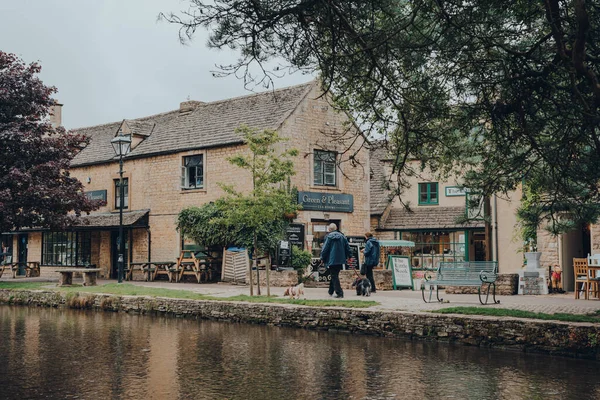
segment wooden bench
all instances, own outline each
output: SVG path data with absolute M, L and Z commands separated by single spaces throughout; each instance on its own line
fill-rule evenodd
M 96 286 L 97 274 L 100 270 L 100 268 L 66 268 L 64 269 L 57 270 L 54 272 L 59 272 L 61 275 L 59 283 L 59 286 L 72 285 L 73 273 L 82 273 L 84 281 L 83 286 Z
M 432 303 L 433 286 L 436 290 L 436 297 L 438 302 L 444 302 L 439 296 L 439 285 L 446 286 L 478 286 L 478 292 L 479 300 L 482 305 L 488 304 L 489 297 L 491 288 L 493 299 L 493 304 L 501 303 L 495 299 L 495 293 L 496 287 L 495 282 L 497 279 L 497 262 L 489 261 L 467 261 L 463 262 L 440 262 L 439 266 L 436 271 L 436 275 L 434 280 L 430 275 L 425 274 L 425 281 L 421 286 L 423 300 L 427 303 Z M 482 301 L 481 291 L 483 286 L 487 286 L 485 301 Z M 426 299 L 425 292 L 427 285 L 429 288 L 429 299 Z

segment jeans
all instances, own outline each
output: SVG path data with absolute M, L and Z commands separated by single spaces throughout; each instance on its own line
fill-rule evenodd
M 374 280 L 373 271 L 374 266 L 371 266 L 365 265 L 366 272 L 366 276 L 369 281 L 370 281 L 371 285 L 371 292 L 376 292 L 375 284 Z
M 342 290 L 339 278 L 339 273 L 342 268 L 342 265 L 332 265 L 328 267 L 331 275 L 331 280 L 330 280 L 328 293 L 332 296 L 334 292 L 340 297 L 343 296 L 343 290 Z

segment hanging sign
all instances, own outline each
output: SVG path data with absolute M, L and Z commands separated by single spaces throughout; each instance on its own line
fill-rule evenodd
M 396 290 L 400 287 L 413 287 L 412 273 L 412 269 L 409 256 L 389 255 L 387 263 L 387 268 L 392 270 L 392 277 L 393 289 Z

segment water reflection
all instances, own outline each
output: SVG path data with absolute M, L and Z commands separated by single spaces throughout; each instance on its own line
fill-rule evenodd
M 258 326 L 130 315 L 2 306 L 0 312 L 0 398 L 13 399 L 58 398 L 107 399 L 364 399 L 430 399 L 445 398 L 468 399 L 600 399 L 600 386 L 596 381 L 598 363 L 594 362 L 497 351 L 442 344 Z

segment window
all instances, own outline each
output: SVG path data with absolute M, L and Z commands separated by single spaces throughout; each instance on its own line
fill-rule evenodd
M 410 248 L 412 259 L 412 268 L 415 269 L 423 268 L 428 269 L 436 269 L 441 261 L 448 262 L 460 262 L 468 260 L 468 251 L 467 244 L 469 232 L 463 231 L 405 231 L 399 233 L 398 238 L 411 241 L 415 243 L 414 247 Z
M 119 209 L 120 207 L 120 190 L 119 179 L 115 180 L 115 209 Z M 128 178 L 123 178 L 124 194 L 123 208 L 126 209 L 128 208 Z
M 203 159 L 203 155 L 194 155 L 194 156 L 183 157 L 182 175 L 181 178 L 181 187 L 184 189 L 199 189 L 204 188 L 204 176 Z
M 89 265 L 91 261 L 91 232 L 44 232 L 42 240 L 42 265 L 69 266 L 82 266 Z
M 419 198 L 418 205 L 433 205 L 438 204 L 438 182 L 434 183 L 419 183 Z
M 314 185 L 325 186 L 336 186 L 336 152 L 331 152 L 315 150 L 314 155 Z

